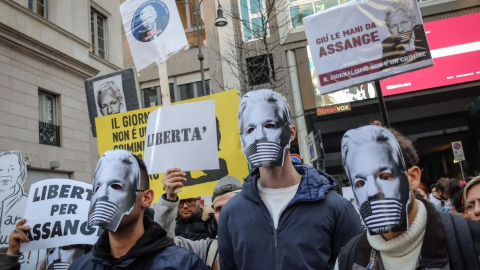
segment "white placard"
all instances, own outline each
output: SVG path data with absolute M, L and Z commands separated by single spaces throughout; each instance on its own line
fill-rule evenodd
M 434 64 L 430 52 L 419 9 L 416 0 L 359 0 L 350 2 L 304 18 L 303 22 L 305 26 L 307 39 L 319 81 L 321 93 L 324 94 L 362 83 L 369 82 L 402 73 L 427 67 Z
M 82 182 L 66 179 L 48 179 L 32 184 L 24 216 L 27 220 L 25 225 L 30 227 L 30 231 L 26 233 L 32 241 L 23 243 L 22 242 L 20 252 L 77 244 L 87 244 L 91 245 L 95 244 L 98 238 L 100 231 L 98 227 L 88 227 L 87 222 L 91 196 L 92 194 L 92 185 Z
M 306 141 L 308 149 L 310 162 L 313 162 L 317 160 L 318 159 L 318 155 L 316 145 L 314 136 L 313 132 L 310 132 L 308 136 L 306 137 Z
M 163 107 L 151 112 L 149 116 L 146 134 L 144 157 L 149 174 L 165 173 L 169 168 L 176 167 L 184 171 L 207 170 L 219 169 L 219 167 L 215 113 L 215 100 L 207 100 Z
M 136 69 L 139 72 L 154 62 L 161 63 L 165 61 L 171 56 L 185 48 L 189 48 L 185 33 L 179 14 L 175 0 L 126 0 L 120 7 L 124 28 L 133 58 Z
M 93 88 L 97 111 L 97 116 L 103 116 L 117 113 L 126 112 L 126 101 L 123 89 L 122 77 L 120 74 L 115 76 L 93 82 Z M 102 90 L 101 100 L 99 98 L 98 93 L 101 88 Z

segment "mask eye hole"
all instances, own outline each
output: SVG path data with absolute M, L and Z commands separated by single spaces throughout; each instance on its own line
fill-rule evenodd
M 248 128 L 246 133 L 249 134 L 253 132 L 255 128 L 251 127 L 249 128 Z
M 384 172 L 379 175 L 379 179 L 386 181 L 390 181 L 394 179 L 395 177 L 392 173 Z
M 264 127 L 268 129 L 271 129 L 276 127 L 276 125 L 272 123 L 269 123 L 264 126 Z
M 365 181 L 363 180 L 357 180 L 355 183 L 355 184 L 357 188 L 361 188 L 365 185 Z
M 123 189 L 121 185 L 117 184 L 112 184 L 111 187 L 112 188 L 115 190 L 122 190 Z
M 48 254 L 53 254 L 55 249 L 53 248 L 51 248 L 47 250 Z
M 61 249 L 64 250 L 69 250 L 73 248 L 70 246 L 62 246 Z
M 98 185 L 97 185 L 94 191 L 96 193 L 98 190 L 100 186 Z

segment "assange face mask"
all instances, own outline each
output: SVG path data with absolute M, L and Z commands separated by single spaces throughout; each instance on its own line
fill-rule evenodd
M 285 153 L 286 149 L 290 148 L 291 135 L 290 126 L 290 114 L 287 105 L 280 95 L 269 89 L 263 89 L 249 92 L 242 97 L 238 114 L 240 133 L 242 148 L 250 167 L 283 166 Z
M 74 245 L 70 246 L 64 246 L 52 248 L 47 248 L 47 270 L 68 270 L 74 261 L 84 255 L 85 249 L 84 245 Z
M 352 184 L 353 192 L 357 201 L 359 211 L 365 224 L 371 235 L 381 234 L 408 230 L 408 207 L 411 201 L 411 195 L 405 162 L 399 145 L 394 135 L 386 129 L 378 126 L 371 125 L 348 131 L 342 139 L 342 158 L 345 169 Z
M 89 211 L 89 216 L 88 220 L 89 226 L 99 226 L 104 229 L 114 232 L 116 231 L 123 217 L 130 214 L 134 207 L 137 193 L 140 188 L 140 169 L 137 161 L 130 152 L 123 150 L 115 150 L 106 152 L 100 159 L 95 171 L 93 182 L 93 194 Z

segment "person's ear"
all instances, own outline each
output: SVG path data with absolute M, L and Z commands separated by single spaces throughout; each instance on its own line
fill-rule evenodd
M 413 189 L 417 188 L 421 182 L 421 169 L 417 166 L 413 166 L 407 170 L 407 174 L 410 184 L 410 185 L 412 188 Z
M 154 191 L 150 189 L 143 191 L 142 202 L 142 208 L 147 208 L 152 204 L 154 197 Z
M 292 142 L 295 138 L 296 136 L 296 127 L 294 125 L 290 125 L 291 138 Z
M 200 199 L 200 206 L 203 210 L 203 207 L 205 206 L 204 202 L 204 199 Z

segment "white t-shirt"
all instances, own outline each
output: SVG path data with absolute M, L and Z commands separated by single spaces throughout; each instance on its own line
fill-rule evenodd
M 273 220 L 275 229 L 277 228 L 279 219 L 281 214 L 284 210 L 288 204 L 294 197 L 298 189 L 298 184 L 290 187 L 274 189 L 262 187 L 259 183 L 257 183 L 258 191 L 259 195 L 266 206 Z

